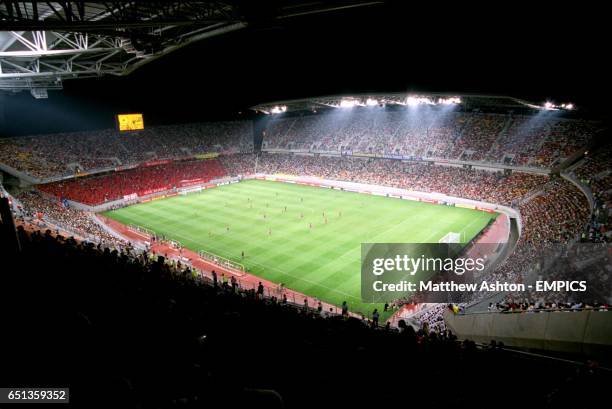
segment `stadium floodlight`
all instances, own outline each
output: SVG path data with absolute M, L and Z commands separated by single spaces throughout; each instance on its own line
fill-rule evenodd
M 406 105 L 411 106 L 415 106 L 423 104 L 431 105 L 435 105 L 435 104 L 431 99 L 426 97 L 422 97 L 408 96 L 406 99 Z
M 340 101 L 339 107 L 342 108 L 352 108 L 359 104 L 358 103 L 356 100 L 351 99 L 344 99 Z
M 369 97 L 366 101 L 366 105 L 369 106 L 375 106 L 379 104 L 378 100 L 370 98 Z
M 409 96 L 406 100 L 406 104 L 410 106 L 415 106 L 419 105 L 419 101 L 418 98 Z
M 574 104 L 570 103 L 565 103 L 558 105 L 555 104 L 549 101 L 545 102 L 541 109 L 550 110 L 561 110 L 559 109 L 567 110 L 571 110 L 575 109 L 575 108 Z
M 440 104 L 444 105 L 459 104 L 461 103 L 461 99 L 458 97 L 450 97 L 448 98 L 439 98 L 437 103 Z
M 287 106 L 276 106 L 272 108 L 270 112 L 273 114 L 278 114 L 283 113 L 287 111 Z

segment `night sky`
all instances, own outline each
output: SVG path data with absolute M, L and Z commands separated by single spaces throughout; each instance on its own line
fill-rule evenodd
M 64 91 L 49 91 L 49 100 L 35 100 L 27 91 L 16 94 L 0 93 L 0 136 L 114 127 L 114 114 L 121 112 L 144 112 L 146 125 L 244 117 L 250 115 L 247 107 L 267 101 L 325 95 L 371 92 L 426 91 L 507 95 L 540 102 L 550 99 L 559 103 L 572 102 L 601 117 L 608 86 L 609 64 L 606 60 L 609 48 L 604 21 L 605 12 L 592 9 L 588 11 L 566 8 L 558 2 L 550 11 L 504 6 L 497 9 L 452 9 L 441 3 L 429 3 L 428 8 L 417 7 L 407 1 L 382 6 L 278 22 L 256 22 L 248 29 L 201 42 L 165 56 L 124 77 L 64 81 Z

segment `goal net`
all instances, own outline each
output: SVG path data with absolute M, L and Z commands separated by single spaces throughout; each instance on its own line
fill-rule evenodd
M 461 234 L 456 232 L 449 232 L 441 238 L 438 242 L 439 243 L 460 243 L 461 241 Z
M 179 191 L 179 194 L 182 195 L 187 195 L 193 193 L 201 192 L 202 191 L 202 187 L 201 186 L 197 186 L 197 187 L 188 188 L 184 188 Z
M 157 234 L 152 231 L 143 227 L 136 225 L 128 225 L 128 230 L 146 235 L 147 235 L 152 239 L 157 239 Z
M 225 258 L 209 252 L 202 250 L 198 253 L 201 258 L 212 262 L 213 263 L 231 270 L 242 273 L 246 272 L 244 265 Z

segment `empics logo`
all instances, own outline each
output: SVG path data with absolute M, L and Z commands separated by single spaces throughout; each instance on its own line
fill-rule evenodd
M 540 292 L 555 291 L 562 291 L 583 292 L 587 290 L 586 281 L 536 281 L 536 291 Z

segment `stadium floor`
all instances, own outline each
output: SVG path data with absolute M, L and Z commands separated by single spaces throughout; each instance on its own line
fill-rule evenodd
M 107 212 L 104 215 L 127 225 L 141 226 L 195 251 L 204 250 L 243 264 L 249 273 L 277 283 L 282 283 L 288 288 L 338 306 L 346 299 L 352 311 L 370 315 L 374 308 L 381 310 L 380 305 L 362 303 L 360 296 L 360 243 L 365 242 L 390 242 L 435 243 L 449 232 L 460 232 L 467 242 L 476 235 L 497 215 L 474 210 L 286 183 L 256 180 L 249 180 L 196 193 L 143 203 Z M 389 314 L 381 314 L 381 320 L 388 318 Z

